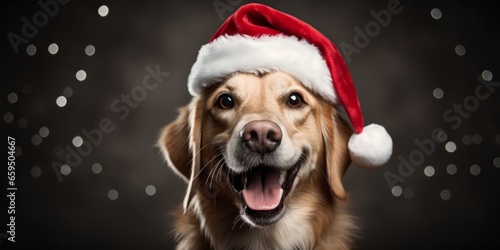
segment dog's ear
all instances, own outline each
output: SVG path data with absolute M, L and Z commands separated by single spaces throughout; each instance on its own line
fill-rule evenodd
M 158 143 L 170 167 L 188 183 L 187 191 L 183 202 L 183 206 L 186 211 L 194 192 L 192 189 L 195 184 L 197 175 L 199 171 L 200 157 L 199 152 L 201 140 L 202 112 L 202 107 L 199 98 L 194 98 L 189 105 L 181 109 L 179 115 L 175 121 L 165 127 L 159 139 Z
M 342 178 L 351 162 L 347 145 L 352 132 L 350 128 L 344 120 L 336 114 L 336 110 L 332 107 L 326 104 L 327 107 L 322 110 L 321 115 L 321 125 L 325 152 L 327 175 L 329 183 L 336 197 L 342 200 L 346 199 L 345 191 L 342 182 Z

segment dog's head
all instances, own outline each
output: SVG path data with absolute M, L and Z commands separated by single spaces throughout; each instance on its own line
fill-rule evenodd
M 345 195 L 341 179 L 350 163 L 347 142 L 352 130 L 337 116 L 335 108 L 329 103 L 303 86 L 300 82 L 286 73 L 277 71 L 264 74 L 236 73 L 223 82 L 207 89 L 182 110 L 178 118 L 164 129 L 159 142 L 171 167 L 188 182 L 188 189 L 184 204 L 186 209 L 193 195 L 197 193 L 204 194 L 203 189 L 216 185 L 220 186 L 217 196 L 206 198 L 225 200 L 235 205 L 241 218 L 250 225 L 260 227 L 268 226 L 280 220 L 286 213 L 287 206 L 293 201 L 295 193 L 310 181 L 311 176 L 321 176 L 330 187 L 326 192 L 332 191 L 337 198 L 344 199 Z

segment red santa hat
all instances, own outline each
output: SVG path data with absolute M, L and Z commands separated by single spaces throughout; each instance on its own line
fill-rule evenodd
M 392 139 L 382 126 L 375 124 L 371 124 L 365 127 L 357 94 L 345 61 L 340 53 L 330 40 L 310 25 L 290 15 L 260 4 L 248 4 L 241 7 L 223 23 L 206 45 L 202 46 L 188 78 L 188 88 L 191 95 L 196 96 L 204 89 L 227 78 L 231 74 L 235 72 L 241 72 L 264 73 L 278 70 L 286 72 L 299 80 L 303 85 L 335 105 L 343 105 L 354 131 L 348 143 L 351 159 L 357 165 L 364 167 L 374 167 L 383 165 L 388 161 L 392 153 Z

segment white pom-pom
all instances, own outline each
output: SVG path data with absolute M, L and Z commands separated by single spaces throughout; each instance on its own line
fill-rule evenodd
M 358 166 L 368 168 L 382 166 L 389 160 L 392 153 L 393 144 L 390 136 L 387 132 L 384 127 L 376 124 L 371 124 L 363 128 L 362 133 L 352 135 L 348 143 L 351 160 Z

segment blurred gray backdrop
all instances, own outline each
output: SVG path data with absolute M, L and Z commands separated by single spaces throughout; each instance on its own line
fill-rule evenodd
M 16 138 L 16 194 L 15 243 L 8 241 L 8 171 L 6 166 L 1 170 L 2 204 L 0 208 L 0 249 L 173 249 L 174 240 L 170 232 L 171 219 L 168 214 L 180 204 L 186 187 L 185 183 L 170 171 L 155 146 L 160 129 L 175 118 L 177 109 L 190 101 L 185 82 L 201 45 L 205 44 L 222 22 L 240 6 L 248 2 L 243 0 L 139 1 L 95 1 L 42 0 L 38 1 L 9 1 L 2 4 L 0 123 L 4 143 L 2 155 L 7 158 L 7 135 Z M 359 218 L 360 235 L 356 242 L 356 249 L 473 249 L 499 247 L 500 163 L 500 90 L 499 8 L 495 4 L 464 1 L 355 0 L 351 1 L 260 1 L 312 24 L 342 49 L 357 88 L 366 122 L 383 124 L 394 138 L 394 155 L 386 167 L 367 171 L 352 165 L 344 179 L 353 213 Z

